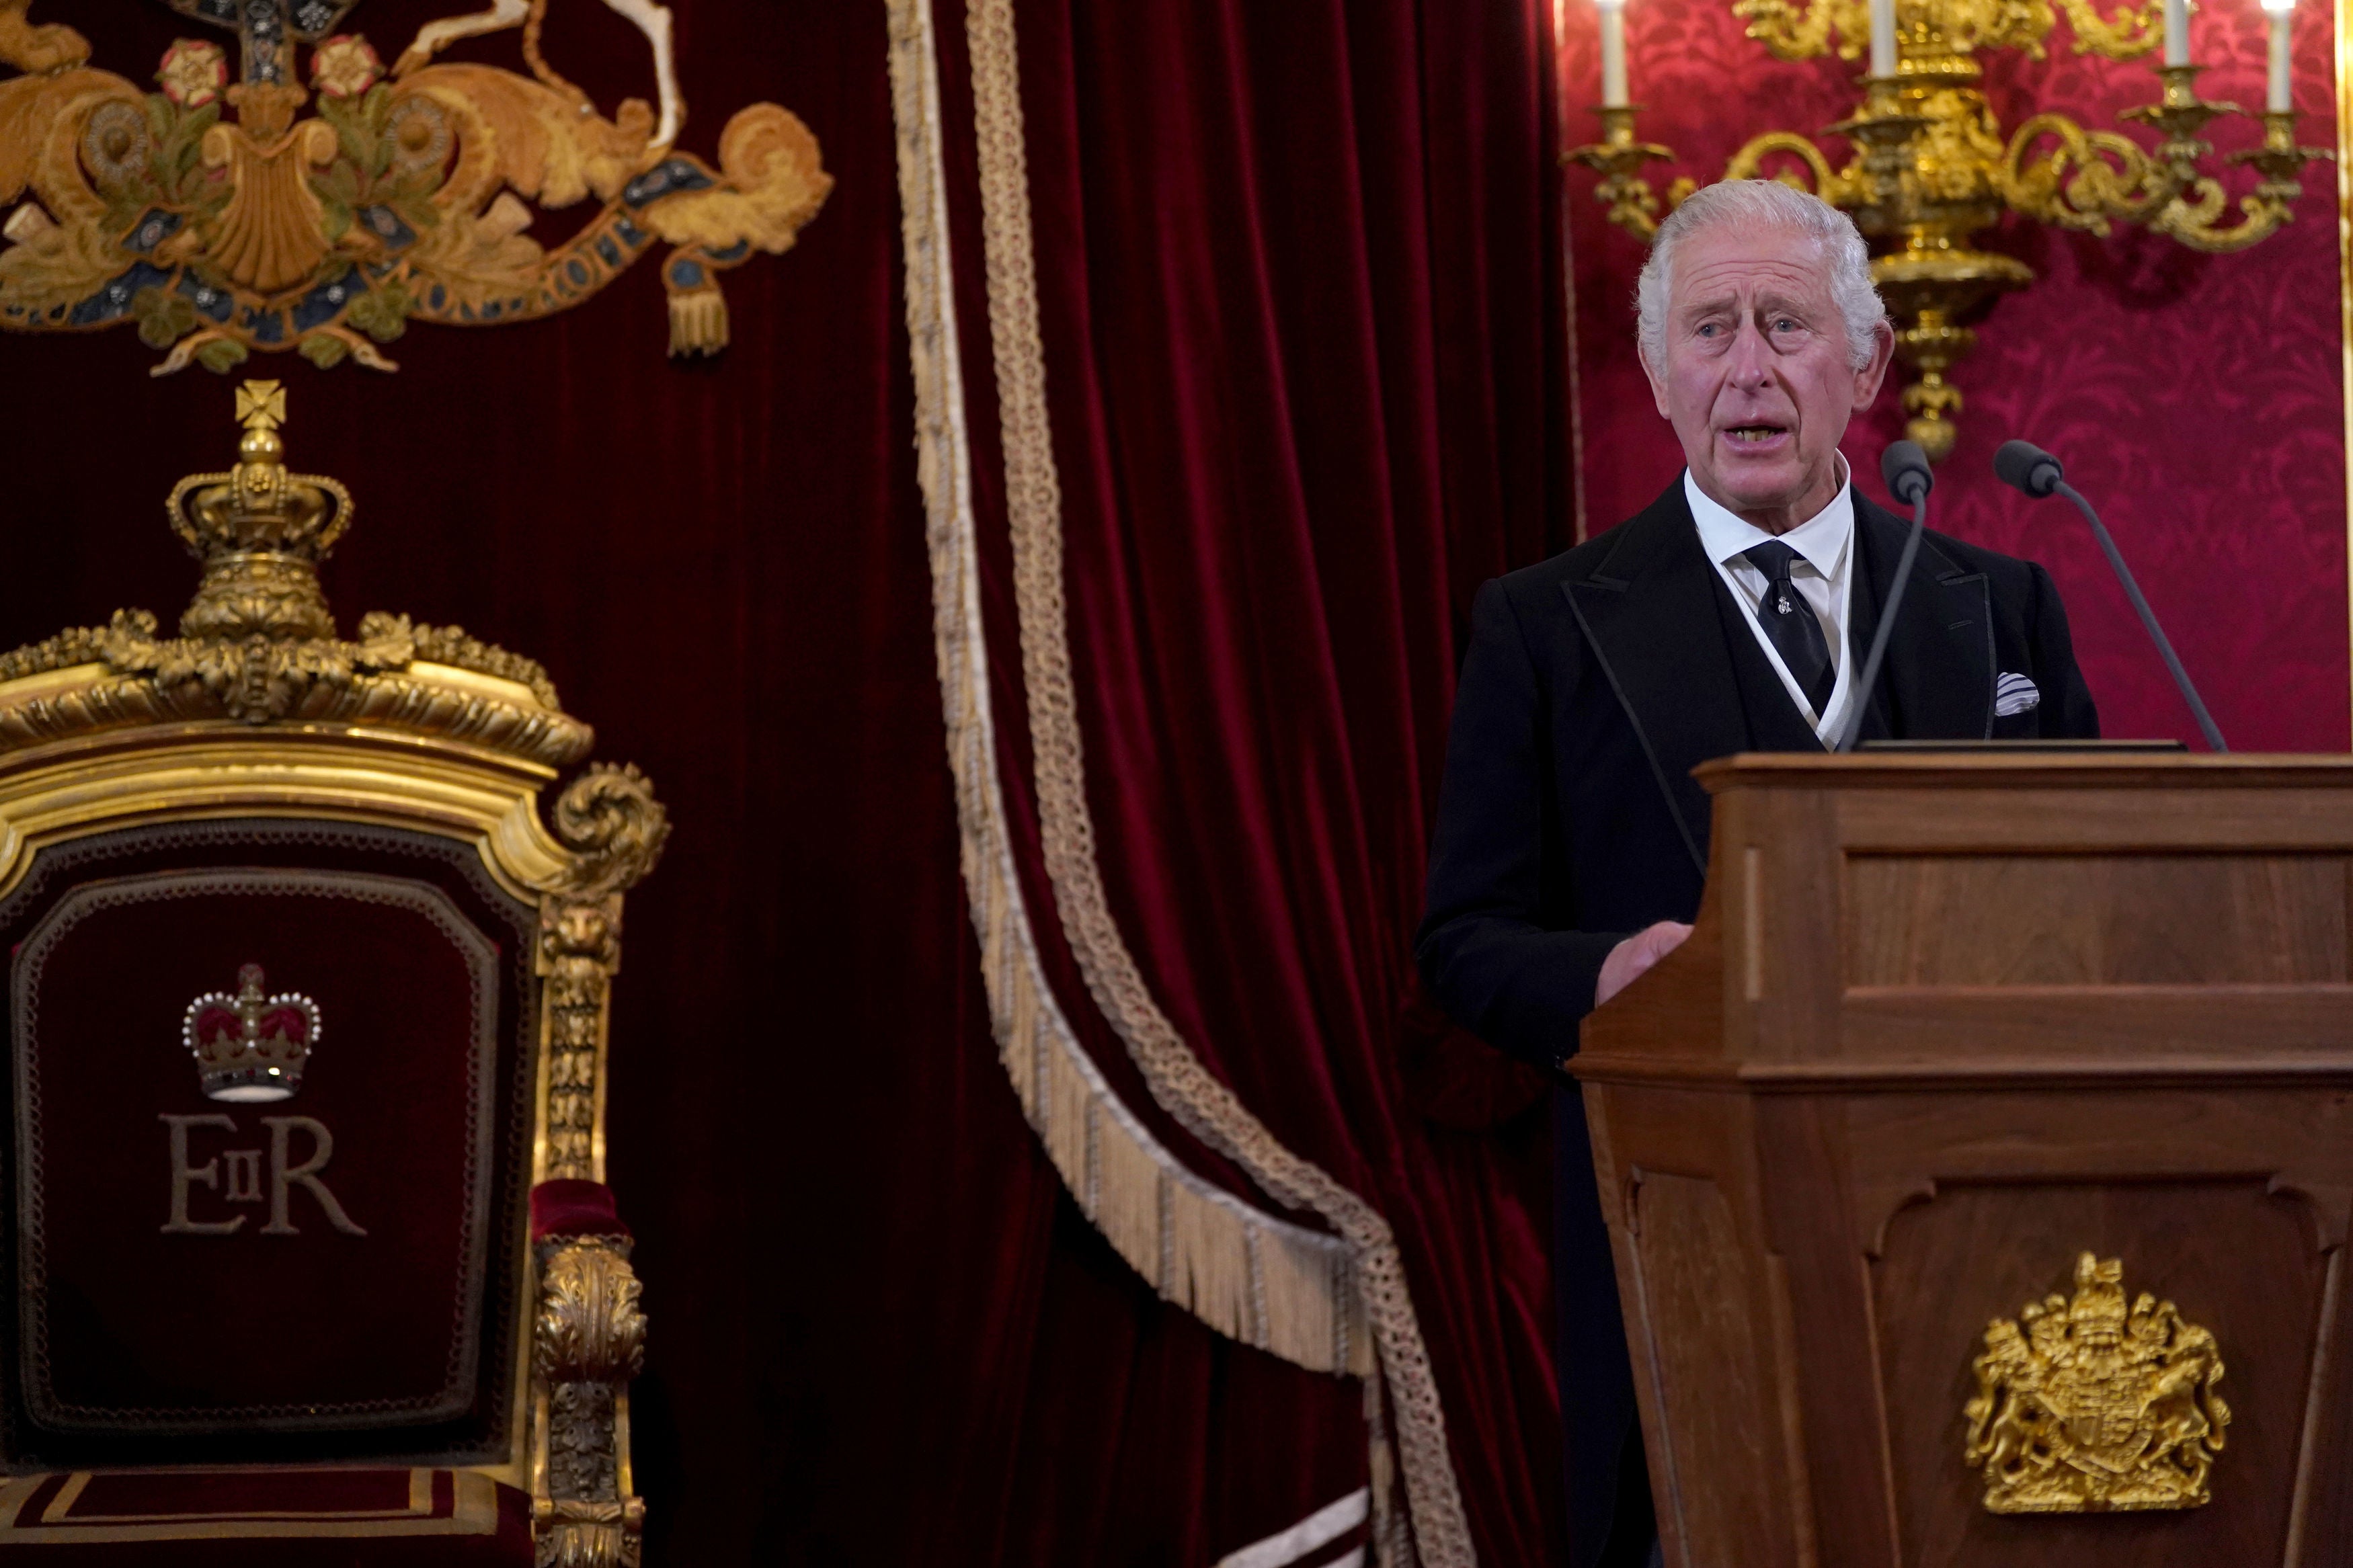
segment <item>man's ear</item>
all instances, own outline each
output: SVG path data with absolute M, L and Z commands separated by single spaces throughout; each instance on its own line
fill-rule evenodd
M 1648 345 L 1641 341 L 1638 333 L 1638 357 L 1652 392 L 1656 409 L 1662 418 L 1672 419 L 1665 380 L 1662 371 L 1652 364 Z
M 1894 343 L 1893 328 L 1883 319 L 1874 329 L 1872 357 L 1866 364 L 1856 373 L 1856 384 L 1853 406 L 1858 412 L 1866 409 L 1875 401 L 1892 360 Z

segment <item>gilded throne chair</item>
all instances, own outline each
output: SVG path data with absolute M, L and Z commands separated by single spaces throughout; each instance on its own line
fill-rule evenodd
M 185 479 L 170 497 L 171 521 L 204 567 L 176 637 L 140 611 L 0 658 L 0 933 L 9 963 L 5 1248 L 15 1289 L 0 1292 L 0 1552 L 48 1551 L 90 1564 L 634 1564 L 642 1514 L 630 1478 L 628 1390 L 645 1337 L 626 1231 L 603 1184 L 607 1007 L 626 889 L 652 867 L 667 827 L 635 770 L 593 766 L 540 802 L 592 742 L 534 664 L 446 629 L 374 614 L 341 641 L 314 570 L 353 519 L 343 487 L 284 467 L 282 389 L 251 382 L 237 398 L 245 431 L 234 469 Z

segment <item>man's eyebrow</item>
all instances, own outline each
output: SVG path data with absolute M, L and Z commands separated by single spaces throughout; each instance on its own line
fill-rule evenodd
M 1728 291 L 1715 296 L 1680 302 L 1676 314 L 1689 316 L 1701 316 L 1729 311 L 1735 308 L 1736 297 Z

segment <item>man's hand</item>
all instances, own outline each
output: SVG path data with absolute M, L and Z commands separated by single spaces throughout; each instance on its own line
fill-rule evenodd
M 1597 984 L 1595 1004 L 1597 1007 L 1609 1001 L 1638 977 L 1648 971 L 1692 934 L 1693 926 L 1674 921 L 1659 921 L 1617 944 L 1605 958 Z

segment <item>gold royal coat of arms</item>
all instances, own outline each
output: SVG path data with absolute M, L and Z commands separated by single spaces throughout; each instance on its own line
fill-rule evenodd
M 2142 1293 L 2127 1310 L 2120 1262 L 2084 1253 L 2076 1265 L 2073 1298 L 2054 1293 L 2023 1309 L 2019 1321 L 1995 1320 L 1972 1366 L 1978 1392 L 1967 1404 L 1967 1461 L 1985 1471 L 1984 1507 L 1999 1514 L 2186 1510 L 2210 1501 L 2209 1475 L 2232 1413 L 2213 1389 L 2225 1370 L 2212 1333 L 2183 1320 L 2173 1304 Z
M 164 356 L 157 375 L 196 363 L 225 373 L 255 352 L 294 351 L 323 368 L 346 361 L 394 370 L 382 350 L 414 321 L 482 325 L 530 319 L 579 304 L 660 243 L 673 353 L 715 353 L 728 338 L 718 274 L 759 254 L 786 250 L 831 190 L 815 138 L 796 116 L 772 102 L 740 109 L 720 133 L 715 164 L 675 146 L 687 115 L 672 66 L 670 11 L 650 0 L 605 0 L 646 37 L 659 107 L 630 98 L 609 118 L 544 62 L 538 45 L 548 0 L 493 0 L 487 11 L 428 23 L 388 70 L 364 35 L 337 31 L 357 0 L 164 0 L 178 13 L 235 35 L 238 68 L 210 37 L 179 39 L 157 65 L 152 91 L 89 64 L 89 43 L 69 26 L 28 21 L 27 0 L 0 0 L 0 64 L 23 72 L 0 83 L 0 326 L 23 331 L 87 331 L 130 323 Z M 456 39 L 520 26 L 531 77 L 482 65 L 436 63 L 437 52 Z M 594 200 L 595 215 L 560 244 L 529 235 L 538 213 Z

